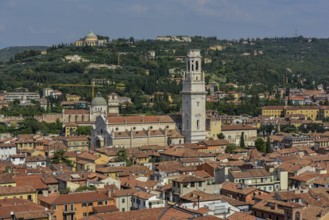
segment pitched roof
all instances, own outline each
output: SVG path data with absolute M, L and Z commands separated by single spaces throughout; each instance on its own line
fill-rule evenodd
M 36 192 L 36 189 L 34 187 L 30 186 L 23 186 L 17 187 L 19 186 L 14 187 L 10 186 L 1 186 L 0 189 L 0 195 L 7 195 L 23 193 L 32 193 Z
M 144 219 L 151 220 L 161 219 L 163 220 L 170 219 L 183 220 L 195 218 L 195 215 L 200 216 L 197 212 L 193 210 L 189 210 L 174 206 L 168 206 L 170 207 L 160 208 L 154 208 L 138 210 L 123 212 L 119 212 L 102 214 L 98 214 L 88 217 L 79 220 L 97 220 L 101 219 L 106 220 L 125 220 L 129 219 L 138 220 L 146 220 Z
M 111 116 L 107 118 L 108 123 L 111 124 L 116 124 L 133 123 L 156 123 L 160 122 L 165 123 L 174 123 L 174 122 L 169 116 L 163 115 L 165 116 L 117 116 L 115 117 Z
M 154 164 L 156 169 L 157 170 L 161 172 L 165 172 L 170 173 L 178 172 L 180 167 L 182 167 L 183 166 L 181 162 L 177 161 L 166 161 L 157 163 Z
M 235 178 L 251 178 L 264 177 L 271 176 L 271 175 L 266 169 L 262 168 L 258 169 L 254 169 L 244 170 L 240 172 L 231 172 L 232 176 Z
M 234 213 L 226 219 L 231 220 L 243 220 L 241 219 L 246 220 L 256 220 L 256 217 L 246 213 L 238 212 L 236 212 Z
M 137 190 L 135 189 L 126 189 L 122 190 L 117 190 L 112 193 L 112 196 L 115 197 L 123 197 L 130 196 L 137 192 Z
M 109 199 L 107 195 L 105 193 L 97 192 L 81 192 L 79 193 L 63 194 L 55 195 L 51 195 L 47 197 L 41 196 L 38 197 L 39 200 L 48 204 L 55 205 L 73 203 L 80 203 L 85 202 L 102 201 L 107 200 Z
M 11 219 L 10 216 L 11 212 L 14 212 L 16 218 L 19 219 L 36 219 L 43 218 L 41 219 L 47 218 L 47 214 L 43 206 L 32 203 L 25 202 L 27 203 L 13 204 L 7 204 L 3 206 L 0 206 L 0 218 L 3 219 Z
M 220 195 L 213 194 L 209 194 L 198 190 L 195 190 L 193 191 L 179 197 L 182 199 L 191 202 L 195 202 L 199 201 L 201 202 L 209 201 L 213 201 L 220 200 Z
M 257 128 L 249 125 L 241 125 L 235 124 L 237 125 L 222 125 L 222 131 L 226 131 L 239 130 L 257 130 Z
M 19 186 L 24 186 L 29 185 L 38 190 L 41 189 L 47 189 L 48 187 L 42 180 L 42 175 L 24 175 L 22 176 L 17 176 L 15 177 L 16 185 Z
M 196 182 L 201 182 L 205 181 L 204 179 L 191 175 L 181 175 L 175 179 L 173 179 L 177 182 L 183 183 Z
M 89 114 L 90 112 L 89 110 L 79 109 L 64 109 L 64 112 L 62 113 L 67 114 Z
M 229 144 L 229 141 L 227 140 L 222 139 L 219 139 L 215 140 L 204 140 L 199 143 L 207 146 L 220 146 Z
M 106 205 L 104 206 L 97 206 L 93 207 L 93 212 L 97 214 L 98 213 L 105 213 L 116 212 L 120 210 L 114 205 Z
M 259 189 L 256 188 L 254 187 L 248 187 L 242 188 L 240 184 L 238 184 L 231 182 L 226 182 L 222 184 L 222 186 L 221 190 L 224 190 L 238 193 L 246 195 L 251 193 Z
M 10 173 L 2 173 L 4 174 L 0 174 L 0 184 L 4 184 L 8 183 L 6 184 L 11 183 L 15 183 L 13 176 L 14 178 L 14 174 Z
M 146 200 L 156 195 L 152 194 L 142 191 L 137 191 L 137 192 L 133 194 L 133 196 Z
M 159 152 L 160 155 L 167 155 L 171 156 L 184 158 L 195 157 L 213 157 L 215 156 L 208 153 L 200 152 L 196 150 L 193 150 L 189 148 L 174 147 L 174 148 L 169 149 L 162 152 Z

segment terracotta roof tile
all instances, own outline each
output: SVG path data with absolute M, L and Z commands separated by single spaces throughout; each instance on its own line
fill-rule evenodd
M 229 144 L 229 141 L 227 140 L 222 139 L 219 139 L 215 140 L 204 140 L 199 143 L 207 146 L 221 146 Z
M 176 181 L 182 183 L 197 182 L 201 182 L 205 181 L 205 180 L 199 177 L 198 177 L 191 175 L 180 175 L 180 176 L 174 179 Z
M 240 212 L 237 212 L 233 214 L 226 219 L 231 220 L 243 220 L 241 219 L 246 220 L 256 220 L 256 217 L 249 214 Z
M 152 194 L 142 191 L 139 191 L 135 193 L 134 192 L 133 196 L 146 200 L 156 195 Z
M 64 109 L 64 114 L 89 114 L 90 112 L 89 110 L 79 109 Z
M 161 122 L 170 123 L 174 123 L 174 121 L 168 116 L 122 116 L 112 117 L 111 116 L 107 118 L 109 124 L 114 124 L 133 123 L 154 123 Z
M 48 187 L 42 180 L 42 175 L 26 175 L 22 176 L 17 176 L 15 177 L 16 185 L 19 186 L 23 187 L 24 186 L 29 185 L 38 190 L 41 189 L 47 189 Z
M 36 189 L 34 187 L 30 186 L 23 186 L 17 187 L 19 186 L 14 187 L 10 186 L 1 186 L 0 189 L 0 195 L 6 195 L 22 193 L 32 193 L 36 192 Z
M 0 174 L 0 184 L 4 184 L 8 183 L 6 184 L 11 183 L 15 183 L 13 176 L 14 178 L 14 174 L 8 173 L 2 173 L 4 174 Z
M 257 130 L 257 128 L 249 125 L 222 125 L 222 131 L 240 130 Z
M 247 178 L 264 177 L 271 176 L 271 175 L 266 169 L 262 168 L 258 169 L 254 169 L 244 170 L 240 172 L 231 172 L 232 176 L 235 178 Z
M 162 220 L 168 219 L 185 220 L 195 218 L 195 216 L 197 212 L 196 211 L 188 210 L 177 207 L 170 207 L 166 208 L 157 208 L 147 209 L 137 210 L 126 212 L 120 212 L 104 214 L 99 214 L 89 217 L 84 218 L 81 220 L 94 220 L 98 219 L 109 220 L 115 219 L 113 220 L 125 220 L 129 219 L 138 220 L 143 220 L 147 219 L 149 220 L 164 219 Z
M 126 189 L 122 190 L 117 190 L 112 193 L 112 196 L 115 197 L 121 197 L 130 196 L 137 192 L 137 190 L 135 189 Z
M 196 150 L 191 150 L 193 149 L 187 148 L 176 147 L 167 150 L 163 152 L 159 152 L 161 156 L 162 154 L 171 156 L 184 158 L 195 157 L 213 157 L 215 156 L 208 153 L 200 152 Z
M 238 193 L 246 195 L 251 193 L 257 190 L 257 188 L 253 187 L 248 187 L 242 188 L 240 184 L 238 184 L 230 182 L 226 182 L 222 184 L 222 188 L 220 189 L 224 190 Z
M 27 203 L 23 204 L 19 204 L 2 206 L 0 208 L 0 218 L 3 219 L 10 219 L 10 212 L 14 212 L 16 218 L 19 219 L 33 219 L 46 218 L 47 214 L 43 206 L 32 203 Z
M 104 213 L 117 212 L 120 210 L 114 205 L 108 205 L 104 206 L 97 206 L 93 207 L 93 210 L 95 214 L 100 213 Z
M 209 194 L 198 190 L 195 190 L 191 192 L 184 195 L 180 196 L 181 199 L 191 202 L 195 202 L 200 201 L 200 202 L 211 201 L 215 201 L 220 200 L 220 195 L 213 194 Z
M 105 201 L 109 199 L 107 195 L 105 193 L 97 192 L 82 192 L 80 193 L 62 194 L 56 195 L 52 195 L 47 197 L 39 196 L 38 198 L 39 200 L 48 204 L 55 205 L 59 204 L 76 203 L 88 202 L 99 201 Z

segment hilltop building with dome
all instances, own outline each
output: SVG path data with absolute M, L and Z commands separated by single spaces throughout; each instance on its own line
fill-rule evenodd
M 102 37 L 98 36 L 91 31 L 85 36 L 85 37 L 81 39 L 74 42 L 74 45 L 77 46 L 102 46 L 108 43 L 109 41 L 108 37 Z

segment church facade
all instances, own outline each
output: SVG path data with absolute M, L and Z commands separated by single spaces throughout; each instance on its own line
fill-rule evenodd
M 107 146 L 121 146 L 127 148 L 139 147 L 145 145 L 154 145 L 165 146 L 175 144 L 180 144 L 184 142 L 184 138 L 176 127 L 175 122 L 168 116 L 146 116 L 142 115 L 138 116 L 111 116 L 105 117 L 102 115 L 97 117 L 96 122 L 92 130 L 92 145 L 94 149 L 97 148 Z

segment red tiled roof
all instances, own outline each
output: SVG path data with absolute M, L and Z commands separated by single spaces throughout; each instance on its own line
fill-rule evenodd
M 120 210 L 114 205 L 107 205 L 105 206 L 97 206 L 93 207 L 94 214 L 95 213 L 105 213 L 116 212 Z
M 199 143 L 207 146 L 220 146 L 229 144 L 229 141 L 227 140 L 222 139 L 219 139 L 215 140 L 204 140 Z
M 122 190 L 117 190 L 114 192 L 112 194 L 113 197 L 123 197 L 130 196 L 137 192 L 137 190 L 135 189 L 126 189 Z
M 221 189 L 224 190 L 232 192 L 234 192 L 246 195 L 251 193 L 257 190 L 257 188 L 253 187 L 249 187 L 241 188 L 241 185 L 239 184 L 234 183 L 230 182 L 227 182 L 223 183 L 223 184 Z
M 284 110 L 284 106 L 265 106 L 261 108 L 263 109 L 261 110 Z
M 191 157 L 211 157 L 214 156 L 208 153 L 200 152 L 196 150 L 193 150 L 189 148 L 184 148 L 176 147 L 167 150 L 163 152 L 159 152 L 160 154 L 178 157 L 188 158 Z
M 168 116 L 121 116 L 111 117 L 111 116 L 107 118 L 108 123 L 110 124 L 114 124 L 133 123 L 155 123 L 159 122 L 168 123 L 174 123 L 174 121 Z
M 14 147 L 16 147 L 16 144 L 14 143 L 2 143 L 4 144 L 0 144 L 0 148 Z
M 201 182 L 205 181 L 204 179 L 191 175 L 181 175 L 175 179 L 174 180 L 181 183 L 197 182 Z
M 105 193 L 97 192 L 82 192 L 80 193 L 64 194 L 56 195 L 52 195 L 47 197 L 39 196 L 38 198 L 39 200 L 48 204 L 55 205 L 59 204 L 76 203 L 89 202 L 100 201 L 104 201 L 109 199 L 107 195 Z
M 13 183 L 15 183 L 13 176 L 14 178 L 14 174 L 8 173 L 2 173 L 4 174 L 0 174 L 0 184 Z
M 191 202 L 204 201 L 202 202 L 209 201 L 213 201 L 220 200 L 220 195 L 213 194 L 209 194 L 198 190 L 195 190 L 191 192 L 181 196 L 180 198 L 187 201 Z
M 127 220 L 131 219 L 136 220 L 155 220 L 159 219 L 164 220 L 174 219 L 179 220 L 183 220 L 195 218 L 195 215 L 197 212 L 193 210 L 189 210 L 178 207 L 167 207 L 163 208 L 154 208 L 124 212 L 119 212 L 102 214 L 98 214 L 88 217 L 79 220 L 97 220 L 101 219 L 106 220 Z
M 256 220 L 256 217 L 246 213 L 239 212 L 235 212 L 235 213 L 228 217 L 227 219 L 230 220 Z
M 133 196 L 146 200 L 154 196 L 155 196 L 155 195 L 142 191 L 137 191 L 137 192 L 133 194 Z
M 64 109 L 64 114 L 89 114 L 90 112 L 89 110 L 79 109 Z
M 29 185 L 38 190 L 41 189 L 47 189 L 48 187 L 42 180 L 42 176 L 40 175 L 26 175 L 22 176 L 17 176 L 15 177 L 16 185 L 19 186 L 24 186 Z
M 235 178 L 251 178 L 264 177 L 271 176 L 271 175 L 266 169 L 262 168 L 260 169 L 252 169 L 246 170 L 239 172 L 231 172 L 232 176 Z
M 16 219 L 37 219 L 41 218 L 43 219 L 47 218 L 47 214 L 43 206 L 32 203 L 27 203 L 23 204 L 14 204 L 10 205 L 0 206 L 0 218 L 3 219 L 11 219 L 10 216 L 11 212 L 14 212 Z
M 249 125 L 222 125 L 222 131 L 240 130 L 257 130 L 257 128 Z
M 69 136 L 71 137 L 66 137 L 66 141 L 68 142 L 73 141 L 89 141 L 89 140 L 88 136 Z
M 36 189 L 34 187 L 30 186 L 23 186 L 17 187 L 19 186 L 14 187 L 10 186 L 3 186 L 1 187 L 0 188 L 0 195 L 8 195 L 22 193 L 32 193 L 36 192 Z

